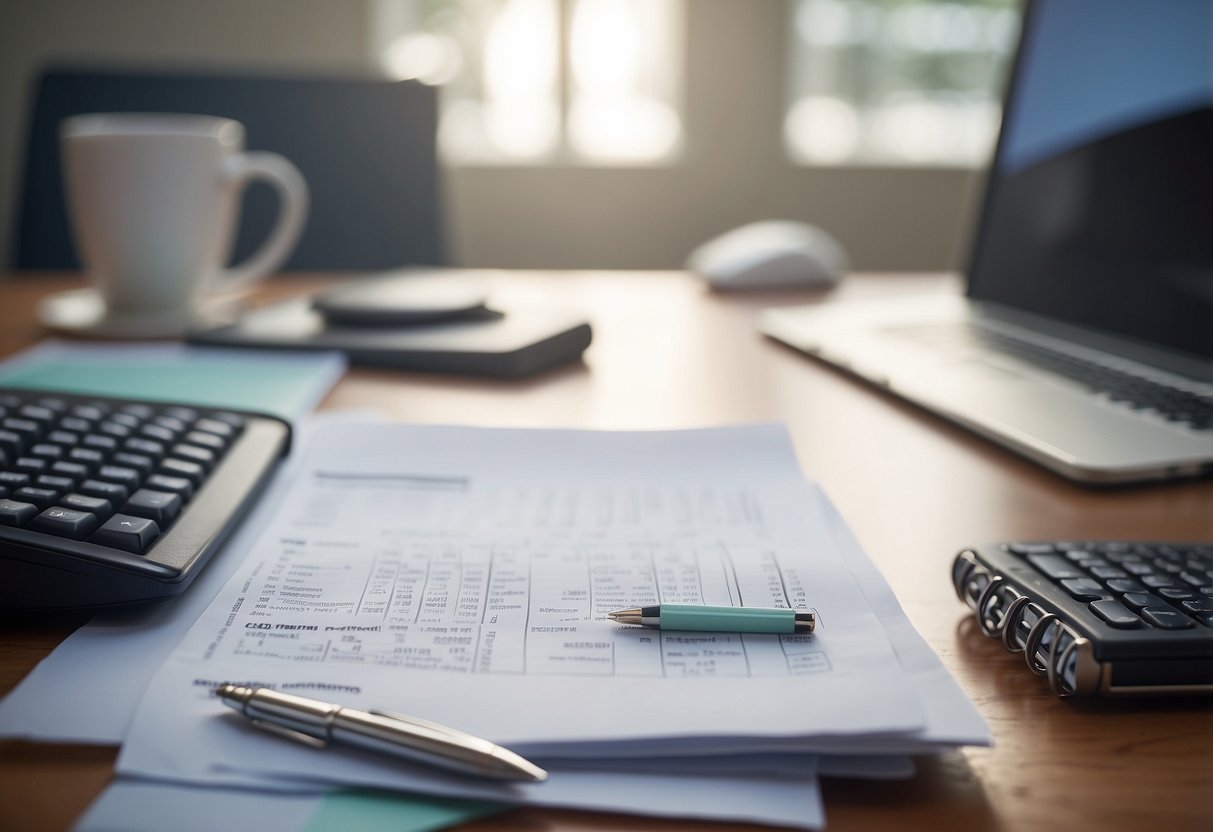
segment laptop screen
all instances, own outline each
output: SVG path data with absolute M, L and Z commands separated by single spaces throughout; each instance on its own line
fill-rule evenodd
M 969 274 L 969 296 L 1130 338 L 1199 358 L 1213 358 L 1213 5 L 1207 0 L 1035 0 L 1028 9 L 1018 58 L 1007 98 L 1004 121 Z

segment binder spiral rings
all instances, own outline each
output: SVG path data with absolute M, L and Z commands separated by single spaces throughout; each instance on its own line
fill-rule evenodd
M 1047 611 L 978 561 L 973 551 L 965 550 L 957 555 L 952 567 L 952 580 L 958 598 L 975 612 L 980 628 L 985 635 L 999 639 L 1009 652 L 1023 652 L 1028 666 L 1036 675 L 1046 677 L 1050 688 L 1059 696 L 1092 695 L 1099 689 L 1102 675 L 1101 665 L 1095 658 L 1092 643 L 1052 613 Z

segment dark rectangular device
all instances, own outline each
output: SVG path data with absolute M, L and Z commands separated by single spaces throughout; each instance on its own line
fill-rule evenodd
M 160 599 L 185 591 L 222 544 L 266 484 L 270 474 L 288 450 L 291 430 L 285 422 L 268 416 L 169 403 L 0 388 L 0 610 L 47 609 L 119 605 Z
M 1213 544 L 1188 543 L 1055 541 L 1003 543 L 962 550 L 953 560 L 952 579 L 958 597 L 974 611 L 982 631 L 1014 652 L 1022 652 L 1031 671 L 1046 677 L 1053 690 L 1061 696 L 1115 696 L 1213 692 Z

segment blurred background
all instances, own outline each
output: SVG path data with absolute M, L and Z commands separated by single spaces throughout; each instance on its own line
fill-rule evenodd
M 0 258 L 5 263 L 33 81 L 49 61 L 245 72 L 378 75 L 439 86 L 443 212 L 453 265 L 526 268 L 678 268 L 692 247 L 729 228 L 758 219 L 783 218 L 813 222 L 839 238 L 861 270 L 933 270 L 960 268 L 979 179 L 996 137 L 1004 75 L 1018 34 L 1019 12 L 1016 0 L 316 0 L 6 0 L 0 13 Z

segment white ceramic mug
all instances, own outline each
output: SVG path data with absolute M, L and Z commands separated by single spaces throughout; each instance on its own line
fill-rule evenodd
M 138 319 L 189 319 L 207 294 L 243 288 L 277 270 L 293 250 L 306 220 L 308 201 L 307 185 L 295 165 L 276 153 L 243 152 L 244 127 L 232 119 L 198 115 L 114 113 L 73 116 L 62 122 L 61 133 L 67 199 L 76 245 L 87 272 L 106 305 L 108 317 Z M 265 180 L 280 193 L 278 221 L 259 250 L 237 267 L 225 268 L 232 247 L 243 187 L 255 178 Z

